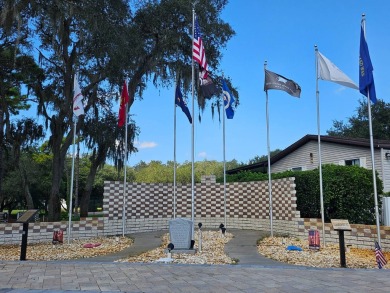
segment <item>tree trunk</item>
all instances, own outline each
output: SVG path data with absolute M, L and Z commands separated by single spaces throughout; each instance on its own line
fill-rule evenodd
M 89 203 L 93 185 L 97 171 L 98 168 L 98 164 L 92 164 L 86 183 L 85 189 L 80 199 L 80 217 L 84 217 L 88 216 Z
M 19 170 L 22 183 L 24 192 L 25 199 L 27 204 L 27 207 L 29 210 L 34 209 L 34 205 L 33 201 L 32 196 L 29 189 L 29 184 L 26 171 L 20 162 L 19 163 Z
M 3 177 L 3 164 L 4 166 L 3 155 L 4 137 L 4 118 L 3 107 L 4 106 L 0 105 L 0 203 L 2 203 L 3 199 L 2 187 Z M 3 97 L 0 98 L 3 99 Z

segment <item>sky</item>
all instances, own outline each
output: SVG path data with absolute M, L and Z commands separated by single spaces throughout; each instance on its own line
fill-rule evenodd
M 222 19 L 230 24 L 236 33 L 222 50 L 223 55 L 219 69 L 232 80 L 233 85 L 238 89 L 240 104 L 236 109 L 234 119 L 225 120 L 225 149 L 223 142 L 223 125 L 216 116 L 212 118 L 209 102 L 201 114 L 202 122 L 198 121 L 199 110 L 195 100 L 194 149 L 194 161 L 212 160 L 223 161 L 224 149 L 226 161 L 235 160 L 246 163 L 255 157 L 267 154 L 267 138 L 266 95 L 264 91 L 264 64 L 267 60 L 267 69 L 297 82 L 302 90 L 300 98 L 293 97 L 281 90 L 268 90 L 268 97 L 270 150 L 284 149 L 307 134 L 317 134 L 316 82 L 315 71 L 315 47 L 358 85 L 359 63 L 360 26 L 363 12 L 366 16 L 366 38 L 373 66 L 377 98 L 390 103 L 390 89 L 387 76 L 390 66 L 390 0 L 231 0 L 222 12 Z M 128 166 L 134 166 L 140 162 L 160 161 L 164 163 L 174 160 L 174 88 L 155 88 L 151 85 L 144 93 L 142 100 L 136 100 L 129 111 L 140 130 L 136 145 L 139 151 L 128 158 Z M 320 130 L 321 135 L 326 135 L 326 131 L 331 129 L 335 120 L 345 121 L 355 113 L 363 96 L 356 90 L 347 88 L 332 82 L 319 80 Z M 192 137 L 191 126 L 181 108 L 176 108 L 176 162 L 181 163 L 192 161 Z M 192 108 L 192 98 L 187 101 L 190 112 Z M 207 58 L 207 42 L 204 42 Z
M 295 98 L 280 90 L 269 90 L 269 150 L 284 149 L 307 134 L 318 134 L 317 122 L 315 58 L 314 45 L 318 45 L 318 50 L 358 85 L 359 79 L 358 62 L 359 58 L 360 26 L 363 12 L 366 16 L 366 38 L 373 66 L 377 98 L 390 102 L 390 88 L 387 76 L 390 66 L 390 1 L 384 0 L 365 1 L 361 0 L 301 0 L 297 1 L 283 0 L 231 0 L 222 13 L 222 19 L 231 25 L 236 34 L 222 50 L 223 55 L 220 68 L 226 75 L 231 77 L 234 86 L 238 88 L 241 104 L 236 108 L 234 119 L 225 120 L 225 149 L 223 145 L 223 125 L 216 116 L 212 118 L 211 111 L 208 106 L 203 113 L 201 123 L 195 118 L 194 149 L 194 161 L 212 160 L 223 161 L 224 148 L 226 162 L 234 159 L 245 164 L 256 156 L 267 155 L 267 138 L 266 95 L 264 91 L 264 64 L 267 60 L 267 69 L 297 82 L 302 90 L 300 98 Z M 138 153 L 130 155 L 128 165 L 133 166 L 141 161 L 148 162 L 155 160 L 165 163 L 174 159 L 174 89 L 157 89 L 150 88 L 145 93 L 142 101 L 135 101 L 130 111 L 141 131 L 137 141 Z M 327 130 L 331 129 L 335 120 L 345 121 L 355 114 L 362 96 L 358 90 L 347 88 L 332 82 L 319 80 L 320 135 L 326 135 Z M 187 161 L 192 162 L 191 149 L 191 125 L 178 107 L 176 117 L 176 160 L 179 164 Z M 191 97 L 187 102 L 191 112 L 192 102 Z M 198 117 L 199 110 L 196 105 L 194 117 Z M 205 43 L 206 56 L 207 58 L 207 43 Z

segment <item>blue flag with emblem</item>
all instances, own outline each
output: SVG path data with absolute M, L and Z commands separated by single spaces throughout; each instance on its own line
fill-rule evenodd
M 234 97 L 233 96 L 224 79 L 222 79 L 222 86 L 223 92 L 224 106 L 226 113 L 227 120 L 228 119 L 233 119 L 234 115 L 234 110 L 232 106 L 235 101 Z
M 364 26 L 363 28 L 364 22 L 362 22 L 361 29 L 360 43 L 359 70 L 359 89 L 360 93 L 367 97 L 369 97 L 371 101 L 375 104 L 377 100 L 376 96 L 374 80 L 373 75 L 373 68 L 370 57 L 367 43 L 365 37 Z
M 175 100 L 175 104 L 181 108 L 182 110 L 186 115 L 190 123 L 192 124 L 192 118 L 188 108 L 184 100 L 183 101 L 182 93 L 181 93 L 179 85 L 176 86 Z

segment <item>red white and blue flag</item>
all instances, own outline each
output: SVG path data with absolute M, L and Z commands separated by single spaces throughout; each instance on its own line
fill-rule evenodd
M 387 264 L 387 260 L 386 260 L 384 255 L 378 242 L 376 240 L 375 243 L 375 253 L 376 259 L 378 266 L 379 269 L 382 269 L 383 266 Z
M 195 17 L 194 35 L 193 48 L 193 58 L 200 66 L 205 72 L 203 78 L 205 79 L 207 78 L 208 66 L 206 58 L 205 50 L 203 45 L 200 28 L 197 19 L 197 17 Z

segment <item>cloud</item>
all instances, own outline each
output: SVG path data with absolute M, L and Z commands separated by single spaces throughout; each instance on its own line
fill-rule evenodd
M 153 142 L 142 142 L 136 141 L 135 144 L 136 147 L 140 149 L 155 148 L 157 145 L 157 143 Z
M 203 152 L 198 153 L 198 157 L 205 158 L 207 158 L 207 153 L 203 151 Z
M 335 90 L 336 95 L 337 94 L 344 92 L 346 89 L 346 87 L 342 86 L 338 88 Z

